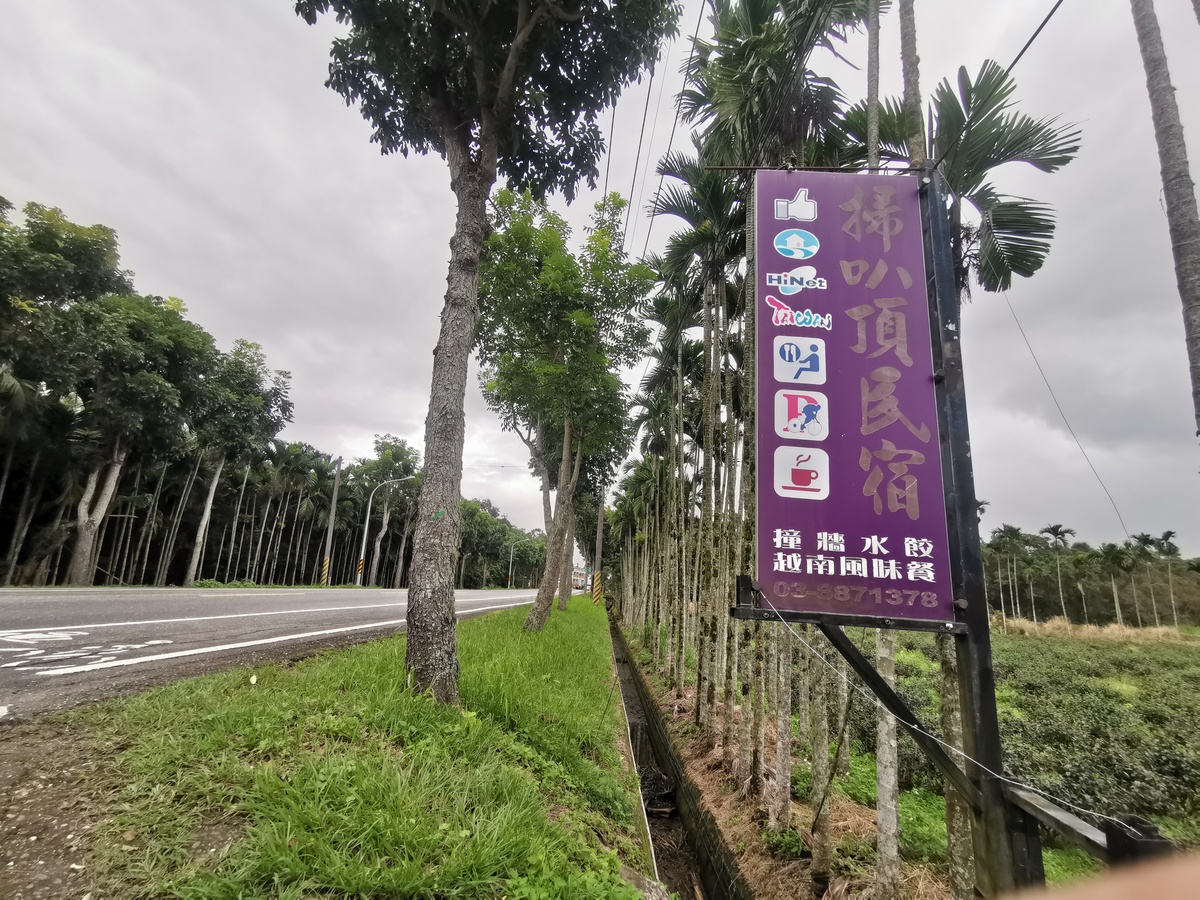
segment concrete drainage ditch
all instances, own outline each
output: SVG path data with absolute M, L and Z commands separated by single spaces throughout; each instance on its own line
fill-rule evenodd
M 617 672 L 630 732 L 630 739 L 641 784 L 643 806 L 652 844 L 659 880 L 685 900 L 752 900 L 753 894 L 738 869 L 736 857 L 725 844 L 716 821 L 701 805 L 699 791 L 686 777 L 682 763 L 671 744 L 663 719 L 640 672 L 632 662 L 624 636 L 615 622 L 610 624 Z

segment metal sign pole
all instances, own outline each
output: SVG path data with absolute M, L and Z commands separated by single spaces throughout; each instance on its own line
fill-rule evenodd
M 947 212 L 947 189 L 941 175 L 926 169 L 921 196 L 934 357 L 934 369 L 948 520 L 948 533 L 956 620 L 967 627 L 955 635 L 962 712 L 966 772 L 983 797 L 982 807 L 971 814 L 978 891 L 989 897 L 1023 886 L 1045 882 L 1037 830 L 1026 826 L 1022 814 L 1007 802 L 1002 782 L 989 773 L 1003 773 L 989 627 L 989 610 L 983 591 L 983 574 L 961 352 L 959 311 Z

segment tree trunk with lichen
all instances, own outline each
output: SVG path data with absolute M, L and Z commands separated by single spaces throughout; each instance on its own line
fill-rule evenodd
M 775 795 L 770 801 L 768 827 L 774 831 L 782 831 L 790 826 L 790 813 L 792 759 L 791 736 L 791 659 L 792 635 L 786 623 L 779 623 L 779 651 L 776 655 L 778 669 L 773 673 L 777 699 L 777 728 L 775 774 Z
M 445 127 L 446 158 L 451 172 L 451 187 L 457 199 L 456 228 L 450 242 L 450 260 L 439 336 L 434 352 L 429 406 L 425 425 L 424 468 L 418 504 L 408 596 L 405 667 L 413 687 L 418 692 L 430 691 L 438 703 L 458 703 L 458 663 L 454 587 L 454 563 L 461 539 L 460 501 L 465 427 L 464 406 L 467 372 L 478 315 L 478 266 L 487 228 L 486 202 L 495 178 L 495 169 L 472 158 L 469 135 L 460 132 L 455 125 Z
M 972 900 L 975 895 L 975 876 L 971 816 L 967 804 L 950 783 L 946 782 L 944 786 L 947 814 L 948 859 L 952 900 Z M 943 740 L 952 747 L 961 748 L 963 740 L 955 643 L 950 635 L 939 632 L 936 636 L 936 647 L 941 669 L 940 724 Z
M 876 751 L 877 771 L 877 859 L 874 900 L 894 900 L 900 896 L 900 877 L 898 843 L 898 753 L 896 720 L 881 707 L 877 719 Z M 895 633 L 889 629 L 877 629 L 876 666 L 882 678 L 891 686 L 895 686 L 894 651 Z
M 810 802 L 813 810 L 811 876 L 814 896 L 822 897 L 828 887 L 831 874 L 831 847 L 829 798 L 831 778 L 829 753 L 828 700 L 825 667 L 819 660 L 811 668 L 815 671 L 812 679 L 810 717 L 812 789 Z M 811 644 L 824 658 L 824 638 L 817 638 Z
M 1189 363 L 1196 432 L 1200 436 L 1200 224 L 1195 189 L 1191 176 L 1180 114 L 1169 72 L 1160 29 L 1152 0 L 1130 0 L 1139 47 L 1144 66 L 1161 172 L 1161 177 L 1177 285 L 1183 309 L 1184 331 Z M 1200 21 L 1200 0 L 1193 1 Z

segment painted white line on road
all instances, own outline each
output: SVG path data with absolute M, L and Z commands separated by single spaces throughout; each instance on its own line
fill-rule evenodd
M 0 719 L 7 715 L 8 711 L 8 706 L 0 706 Z
M 56 675 L 73 674 L 97 670 L 211 653 L 336 634 L 360 630 L 404 624 L 406 619 L 393 620 L 259 639 L 248 641 L 171 652 L 136 658 L 120 659 L 72 667 L 50 670 L 38 670 L 37 675 Z M 465 610 L 461 612 L 482 612 L 508 608 L 522 604 L 511 603 Z
M 407 606 L 407 601 L 393 603 L 286 610 L 279 610 L 249 613 L 228 614 L 108 623 L 97 623 L 82 625 L 66 625 L 35 628 L 16 629 L 0 631 L 0 639 L 20 640 L 17 636 L 28 633 L 39 633 L 54 632 L 71 629 L 89 629 L 109 627 L 125 627 L 205 621 L 297 614 L 346 611 Z M 516 596 L 508 599 L 525 601 L 533 598 L 536 594 L 531 594 Z M 470 598 L 464 598 L 463 602 L 470 602 Z

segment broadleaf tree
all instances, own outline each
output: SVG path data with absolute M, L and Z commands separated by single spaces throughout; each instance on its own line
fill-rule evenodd
M 478 262 L 486 234 L 486 200 L 499 174 L 540 194 L 560 189 L 570 200 L 581 177 L 593 184 L 604 145 L 597 117 L 658 56 L 663 39 L 674 32 L 679 10 L 675 0 L 505 0 L 480 4 L 471 0 L 297 0 L 295 10 L 309 23 L 330 12 L 349 30 L 333 42 L 327 85 L 360 110 L 373 126 L 372 138 L 384 153 L 439 153 L 448 163 L 457 210 L 440 331 L 435 351 L 425 438 L 425 475 L 419 501 L 409 599 L 405 664 L 416 690 L 430 690 L 440 702 L 456 703 L 458 667 L 453 595 L 454 559 L 458 546 L 466 374 L 477 317 Z
M 565 543 L 572 516 L 572 501 L 586 459 L 605 462 L 588 473 L 593 491 L 627 450 L 631 439 L 628 399 L 617 375 L 618 367 L 632 363 L 645 347 L 648 332 L 636 315 L 655 280 L 650 268 L 629 262 L 624 253 L 620 220 L 625 201 L 613 193 L 598 203 L 582 250 L 576 257 L 568 246 L 570 231 L 563 219 L 530 195 L 504 190 L 497 195 L 493 226 L 481 267 L 481 319 L 477 337 L 485 397 L 506 428 L 519 433 L 530 449 L 532 469 L 542 477 L 545 497 L 553 485 L 557 490 L 553 517 L 547 516 L 547 566 L 535 603 L 525 624 L 530 630 L 542 629 L 565 565 L 569 570 L 572 551 Z

